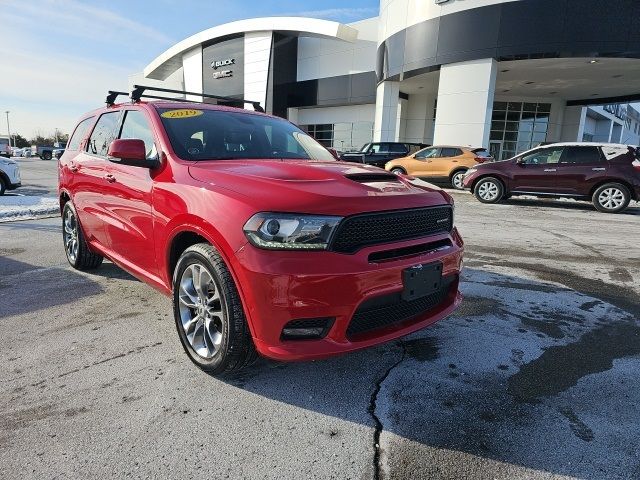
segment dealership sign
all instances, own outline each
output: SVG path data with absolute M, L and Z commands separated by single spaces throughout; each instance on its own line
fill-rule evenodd
M 230 66 L 235 64 L 235 58 L 228 58 L 223 60 L 215 60 L 211 62 L 211 68 L 215 70 L 222 67 Z M 234 72 L 231 70 L 220 70 L 222 71 L 217 71 L 213 73 L 213 78 L 218 79 L 232 77 Z

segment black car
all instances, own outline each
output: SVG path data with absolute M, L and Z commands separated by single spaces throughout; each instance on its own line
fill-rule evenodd
M 388 142 L 374 142 L 365 144 L 358 152 L 341 153 L 340 160 L 361 163 L 377 166 L 383 168 L 388 161 L 398 158 L 407 156 L 430 145 L 418 143 Z

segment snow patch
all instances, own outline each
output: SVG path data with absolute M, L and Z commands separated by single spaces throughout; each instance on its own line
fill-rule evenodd
M 19 220 L 24 220 L 54 216 L 59 215 L 59 204 L 56 197 L 30 196 L 4 195 L 0 197 L 0 223 Z

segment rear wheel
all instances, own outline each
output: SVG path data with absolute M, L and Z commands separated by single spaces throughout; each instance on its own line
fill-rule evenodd
M 403 169 L 399 167 L 395 167 L 390 170 L 391 173 L 398 175 L 403 175 L 407 173 Z
M 460 190 L 464 190 L 463 180 L 466 173 L 466 170 L 458 170 L 451 175 L 450 180 L 452 186 L 456 189 Z
M 88 270 L 97 268 L 103 262 L 103 257 L 92 252 L 89 248 L 85 240 L 84 235 L 80 226 L 75 209 L 70 200 L 64 205 L 62 219 L 62 231 L 65 251 L 69 264 L 73 267 L 79 270 Z
M 45 160 L 51 160 L 52 158 L 52 153 L 47 151 L 46 153 L 45 151 L 42 157 Z
M 0 196 L 4 195 L 6 188 L 5 182 L 3 178 L 1 176 L 0 179 Z
M 596 189 L 592 198 L 593 203 L 596 209 L 602 212 L 609 213 L 617 213 L 625 209 L 629 204 L 631 199 L 629 191 L 624 185 L 617 183 L 607 183 Z
M 479 201 L 483 203 L 496 203 L 501 200 L 504 194 L 504 188 L 501 181 L 493 177 L 487 177 L 480 180 L 476 185 L 474 190 L 474 194 Z
M 223 260 L 215 248 L 205 242 L 188 247 L 181 256 L 175 270 L 173 284 L 173 298 L 176 327 L 182 344 L 190 359 L 202 369 L 212 374 L 220 374 L 241 369 L 254 362 L 257 356 L 235 283 Z

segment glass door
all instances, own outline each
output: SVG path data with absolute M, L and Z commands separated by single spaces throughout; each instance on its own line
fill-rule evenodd
M 502 144 L 504 143 L 501 141 L 497 141 L 491 140 L 489 143 L 489 152 L 495 161 L 501 160 Z

